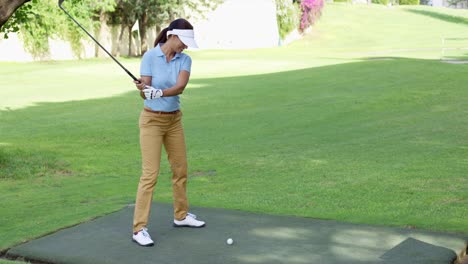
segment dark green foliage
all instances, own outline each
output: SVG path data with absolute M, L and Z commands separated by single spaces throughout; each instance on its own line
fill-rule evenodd
M 0 33 L 4 34 L 3 35 L 3 38 L 8 39 L 8 33 L 12 33 L 17 32 L 20 30 L 20 25 L 23 24 L 27 24 L 27 23 L 32 16 L 34 16 L 33 9 L 33 4 L 37 4 L 38 0 L 32 0 L 32 1 L 25 4 L 16 10 L 16 11 L 2 27 L 0 27 Z
M 419 5 L 419 0 L 400 0 L 398 1 L 400 5 Z
M 389 2 L 389 0 L 372 0 L 372 3 L 377 4 L 387 5 Z
M 298 5 L 294 3 L 290 0 L 276 0 L 277 20 L 279 30 L 279 34 L 282 39 L 289 33 L 298 28 L 299 24 L 299 17 L 300 17 L 299 13 L 300 11 Z

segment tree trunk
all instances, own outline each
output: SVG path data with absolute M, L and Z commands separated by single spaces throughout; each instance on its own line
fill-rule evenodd
M 21 6 L 25 3 L 31 1 L 29 0 L 0 0 L 0 28 L 3 26 L 10 17 L 16 10 L 17 8 Z
M 148 20 L 146 13 L 143 13 L 141 17 L 139 19 L 139 30 L 141 45 L 141 55 L 143 55 L 148 49 L 148 45 L 147 40 L 146 31 Z
M 126 25 L 122 24 L 120 29 L 120 33 L 119 35 L 117 47 L 116 51 L 116 55 L 117 57 L 120 56 L 120 46 L 122 42 L 123 38 L 123 35 L 125 30 L 125 26 Z
M 98 32 L 96 37 L 97 39 L 101 44 L 101 45 L 105 46 L 103 41 L 104 35 L 105 37 L 107 26 L 106 28 L 106 23 L 107 19 L 106 14 L 104 11 L 101 11 L 99 15 L 99 20 L 100 22 L 99 27 L 97 30 Z M 95 57 L 100 57 L 107 56 L 101 48 L 96 44 L 95 47 Z
M 127 27 L 128 29 L 128 36 L 129 40 L 128 51 L 128 55 L 129 57 L 133 56 L 132 47 L 132 38 L 133 40 L 132 33 L 132 29 L 133 25 L 131 25 Z

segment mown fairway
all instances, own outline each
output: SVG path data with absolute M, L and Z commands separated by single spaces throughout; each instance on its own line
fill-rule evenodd
M 302 40 L 282 48 L 235 51 L 204 51 L 190 52 L 194 60 L 192 80 L 182 98 L 190 167 L 189 194 L 191 205 L 228 208 L 259 212 L 320 218 L 359 223 L 417 228 L 466 233 L 468 229 L 468 102 L 468 64 L 449 64 L 440 62 L 441 35 L 462 37 L 468 35 L 468 10 L 457 10 L 329 4 L 315 29 Z M 0 70 L 0 225 L 0 249 L 5 249 L 23 241 L 112 212 L 133 203 L 140 171 L 140 157 L 138 141 L 138 118 L 142 103 L 127 76 L 111 60 L 86 60 L 77 62 L 17 63 L 0 63 Z M 170 169 L 164 159 L 154 200 L 171 202 Z M 139 59 L 122 59 L 123 63 L 138 74 Z M 453 59 L 466 59 L 468 52 L 460 51 Z

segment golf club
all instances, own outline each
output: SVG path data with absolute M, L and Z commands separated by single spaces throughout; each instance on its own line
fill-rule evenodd
M 138 81 L 138 82 L 140 81 L 118 61 L 91 35 L 87 30 L 70 15 L 62 6 L 62 3 L 66 0 L 59 0 L 58 3 L 59 7 L 86 33 L 97 45 L 101 48 L 118 64 L 134 81 Z

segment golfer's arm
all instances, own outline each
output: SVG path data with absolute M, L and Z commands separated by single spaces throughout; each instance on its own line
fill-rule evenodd
M 171 96 L 175 96 L 183 93 L 184 90 L 189 81 L 190 73 L 187 71 L 183 71 L 185 70 L 181 71 L 180 72 L 175 85 L 174 86 L 167 89 L 163 90 L 163 97 Z

